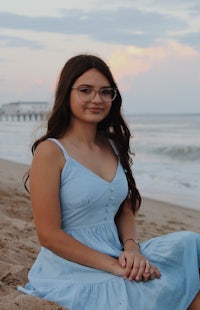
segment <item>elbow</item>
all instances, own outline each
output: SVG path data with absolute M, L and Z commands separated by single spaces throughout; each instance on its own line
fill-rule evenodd
M 52 231 L 51 232 L 49 231 L 37 231 L 37 234 L 40 245 L 46 248 L 52 250 L 50 249 L 54 248 L 55 241 L 56 237 L 56 232 Z
M 49 236 L 45 235 L 47 234 L 37 232 L 38 239 L 41 246 L 48 248 L 50 243 L 50 239 Z

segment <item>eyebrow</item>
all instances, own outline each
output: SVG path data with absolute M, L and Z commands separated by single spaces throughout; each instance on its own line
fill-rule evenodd
M 89 84 L 81 84 L 76 87 L 84 86 L 83 87 L 85 86 L 86 87 L 96 88 L 95 87 Z M 107 86 L 101 86 L 100 89 L 103 88 L 111 88 L 111 86 L 109 85 L 105 85 Z

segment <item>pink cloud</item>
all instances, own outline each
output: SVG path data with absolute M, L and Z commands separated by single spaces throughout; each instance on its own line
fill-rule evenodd
M 129 89 L 130 85 L 127 84 L 128 77 L 129 78 L 135 77 L 153 70 L 159 65 L 164 65 L 171 61 L 175 62 L 177 60 L 178 62 L 182 61 L 183 63 L 194 58 L 200 54 L 190 46 L 184 46 L 175 42 L 170 42 L 166 45 L 146 48 L 139 48 L 134 46 L 130 46 L 118 49 L 113 52 L 108 59 L 108 62 L 115 77 L 120 86 L 124 90 Z M 126 83 L 124 82 L 126 79 Z

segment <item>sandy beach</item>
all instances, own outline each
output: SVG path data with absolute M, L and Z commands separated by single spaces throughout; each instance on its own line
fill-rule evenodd
M 28 168 L 26 165 L 12 162 L 5 160 L 0 160 L 0 247 L 1 251 L 0 260 L 0 310 L 11 310 L 18 309 L 22 310 L 29 309 L 29 310 L 46 309 L 63 310 L 64 308 L 53 303 L 20 293 L 15 289 L 19 285 L 24 285 L 27 281 L 27 273 L 35 259 L 40 247 L 38 243 L 33 221 L 29 197 L 24 188 L 22 182 L 22 177 Z M 183 230 L 191 230 L 200 233 L 200 211 L 183 208 L 173 205 L 144 198 L 141 209 L 137 217 L 137 236 L 140 242 L 144 241 L 150 238 L 172 232 Z

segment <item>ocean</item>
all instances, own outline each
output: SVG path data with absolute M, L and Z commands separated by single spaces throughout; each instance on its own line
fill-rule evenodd
M 132 167 L 136 182 L 142 196 L 194 209 L 200 210 L 200 114 L 182 115 L 151 115 L 130 115 L 126 116 L 132 135 L 131 142 L 131 148 L 134 153 Z M 0 139 L 1 143 L 0 154 L 0 158 L 14 161 L 22 163 L 30 164 L 32 156 L 30 149 L 33 141 L 43 133 L 45 129 L 45 125 L 38 121 L 34 121 L 0 120 Z

